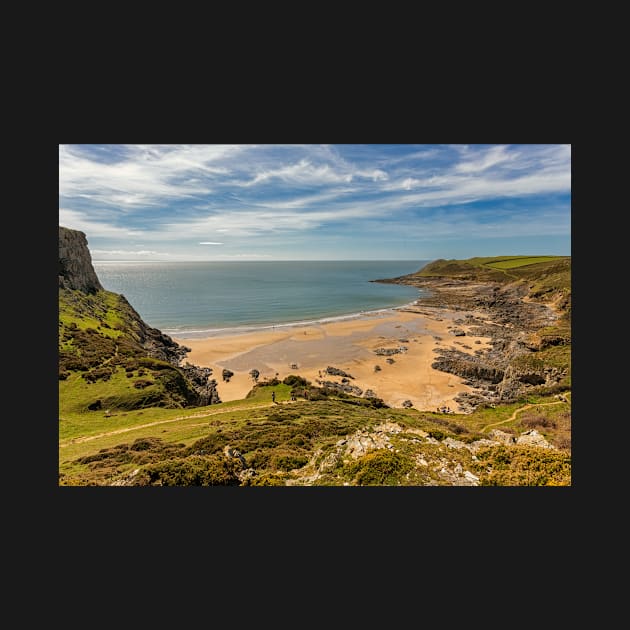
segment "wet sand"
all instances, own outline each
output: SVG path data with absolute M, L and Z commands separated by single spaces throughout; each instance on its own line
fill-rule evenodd
M 276 376 L 281 380 L 290 374 L 298 374 L 317 385 L 318 380 L 341 382 L 341 377 L 323 373 L 328 366 L 341 369 L 353 376 L 349 383 L 365 390 L 370 389 L 390 407 L 401 407 L 404 400 L 411 400 L 415 409 L 433 411 L 442 406 L 449 406 L 453 412 L 459 409 L 454 397 L 460 393 L 473 391 L 459 377 L 435 370 L 430 366 L 436 359 L 435 348 L 454 348 L 473 354 L 474 350 L 487 348 L 488 337 L 468 337 L 469 326 L 453 324 L 453 320 L 465 317 L 468 312 L 422 307 L 408 307 L 384 312 L 366 314 L 353 319 L 294 326 L 281 326 L 257 331 L 218 333 L 204 339 L 173 337 L 177 342 L 192 349 L 186 359 L 191 363 L 212 368 L 221 401 L 243 399 L 255 384 L 248 372 L 255 368 L 260 372 L 259 380 Z M 406 352 L 390 355 L 395 363 L 387 363 L 387 357 L 375 354 L 374 349 L 406 347 Z M 228 383 L 222 380 L 223 367 L 235 372 Z M 449 327 L 455 327 L 465 330 L 467 336 L 455 337 Z M 463 349 L 462 344 L 471 345 L 471 350 Z M 380 366 L 380 371 L 373 370 L 376 365 Z M 474 344 L 477 339 L 483 343 Z

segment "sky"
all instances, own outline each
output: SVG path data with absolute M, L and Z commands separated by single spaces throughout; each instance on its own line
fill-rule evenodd
M 329 144 L 281 145 L 155 144 L 151 145 L 93 144 L 59 144 L 59 225 L 85 232 L 93 261 L 426 260 L 508 255 L 571 255 L 571 145 L 551 144 Z

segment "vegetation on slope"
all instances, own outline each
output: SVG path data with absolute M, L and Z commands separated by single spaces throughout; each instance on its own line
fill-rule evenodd
M 135 431 L 131 421 L 126 432 L 107 434 L 82 443 L 66 441 L 60 451 L 60 485 L 456 485 L 464 470 L 477 477 L 479 485 L 570 485 L 570 403 L 547 397 L 528 404 L 526 411 L 510 419 L 518 404 L 505 409 L 484 409 L 467 416 L 448 417 L 442 414 L 370 406 L 362 399 L 329 397 L 322 400 L 291 400 L 290 385 L 260 385 L 252 398 L 180 412 L 179 419 L 168 419 Z M 556 448 L 547 449 L 524 445 L 487 444 L 474 455 L 465 448 L 453 448 L 452 444 L 470 444 L 490 437 L 483 427 L 497 425 L 505 435 L 517 436 L 534 428 Z M 375 441 L 369 449 L 355 457 L 347 450 L 350 444 L 368 444 L 377 435 L 388 435 L 386 444 Z M 387 434 L 377 430 L 385 425 L 401 429 Z M 271 402 L 271 391 L 276 391 L 276 404 Z
M 159 331 L 146 327 L 137 313 L 123 296 L 105 290 L 90 294 L 79 291 L 59 288 L 59 327 L 58 331 L 59 371 L 59 393 L 62 410 L 131 409 L 154 406 L 181 407 L 194 404 L 198 397 L 182 370 L 168 361 L 152 356 L 146 346 L 147 342 L 160 341 L 175 356 L 183 354 L 183 350 Z

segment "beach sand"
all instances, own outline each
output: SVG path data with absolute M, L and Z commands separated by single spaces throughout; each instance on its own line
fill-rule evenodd
M 472 311 L 450 311 L 428 307 L 415 306 L 361 315 L 356 318 L 243 332 L 218 332 L 204 339 L 174 337 L 175 341 L 192 349 L 185 359 L 193 364 L 212 368 L 222 402 L 244 398 L 255 384 L 248 372 L 255 367 L 260 373 L 259 380 L 276 376 L 281 380 L 290 374 L 297 374 L 318 385 L 317 380 L 340 382 L 342 377 L 323 373 L 328 366 L 341 369 L 353 376 L 348 383 L 364 390 L 370 389 L 390 407 L 401 407 L 403 401 L 410 400 L 417 410 L 433 411 L 444 405 L 457 412 L 459 405 L 453 398 L 463 392 L 473 391 L 459 377 L 433 369 L 431 365 L 436 359 L 435 348 L 453 348 L 473 354 L 475 350 L 488 348 L 489 337 L 469 336 L 469 326 L 454 324 L 453 320 L 463 318 L 468 314 L 481 315 Z M 406 352 L 391 355 L 394 363 L 387 363 L 387 357 L 373 353 L 376 348 L 397 348 L 402 346 L 407 348 Z M 222 380 L 223 367 L 235 372 L 228 383 Z M 467 335 L 456 337 L 449 328 L 461 328 Z M 380 366 L 380 371 L 373 370 L 376 365 Z

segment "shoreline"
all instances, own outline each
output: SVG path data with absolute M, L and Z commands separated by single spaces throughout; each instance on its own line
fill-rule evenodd
M 211 367 L 222 402 L 244 398 L 255 384 L 248 372 L 253 369 L 260 371 L 259 381 L 275 377 L 282 380 L 290 374 L 296 374 L 319 386 L 324 380 L 342 384 L 341 377 L 326 373 L 327 366 L 334 367 L 352 375 L 345 384 L 360 388 L 364 397 L 368 389 L 391 407 L 400 407 L 408 399 L 418 411 L 435 411 L 444 405 L 457 414 L 462 411 L 454 398 L 459 394 L 472 391 L 463 378 L 430 367 L 437 358 L 434 350 L 447 348 L 460 349 L 473 342 L 475 350 L 488 348 L 489 337 L 463 337 L 455 335 L 452 330 L 458 328 L 469 334 L 469 326 L 454 323 L 455 318 L 461 320 L 466 312 L 422 305 L 415 301 L 401 306 L 319 320 L 245 329 L 218 329 L 202 337 L 170 336 L 178 343 L 191 349 L 184 361 L 203 367 Z M 229 382 L 222 381 L 222 371 L 225 367 L 234 373 Z M 392 352 L 389 356 L 375 354 L 377 348 Z
M 401 305 L 337 315 L 327 316 L 310 320 L 300 320 L 276 323 L 247 324 L 220 328 L 211 328 L 196 330 L 178 330 L 166 328 L 159 328 L 162 332 L 177 340 L 205 339 L 220 336 L 246 333 L 306 326 L 313 326 L 333 322 L 357 319 L 413 307 L 417 306 L 417 300 L 426 296 L 421 295 L 409 302 Z

